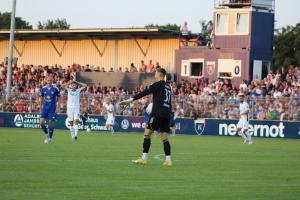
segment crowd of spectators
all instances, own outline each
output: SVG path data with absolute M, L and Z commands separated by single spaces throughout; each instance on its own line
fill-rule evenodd
M 203 77 L 194 81 L 181 80 L 177 83 L 173 82 L 171 83 L 174 96 L 173 101 L 173 107 L 176 117 L 237 119 L 239 115 L 238 105 L 239 107 L 238 92 L 244 92 L 251 108 L 250 118 L 262 120 L 300 120 L 300 69 L 291 65 L 287 69 L 283 67 L 274 73 L 270 71 L 266 78 L 261 80 L 256 77 L 250 82 L 245 81 L 238 87 L 233 87 L 229 79 L 208 80 Z M 39 112 L 38 98 L 40 89 L 44 82 L 46 77 L 51 73 L 58 87 L 73 77 L 75 72 L 80 71 L 106 71 L 97 67 L 74 65 L 65 68 L 56 65 L 52 66 L 43 66 L 23 65 L 13 67 L 12 82 L 12 91 L 13 95 L 9 101 L 5 101 L 6 73 L 6 66 L 0 63 L 0 111 L 11 112 Z M 104 115 L 106 112 L 102 105 L 105 98 L 111 98 L 116 106 L 116 115 L 138 116 L 143 114 L 145 107 L 152 99 L 147 97 L 133 103 L 125 109 L 118 106 L 118 102 L 145 89 L 147 86 L 141 86 L 131 91 L 124 90 L 122 87 L 111 87 L 98 84 L 88 86 L 87 90 L 82 94 L 81 100 L 82 110 L 88 110 L 90 114 L 99 114 Z M 140 63 L 139 71 L 144 72 L 154 72 L 159 64 L 153 65 L 151 60 L 147 66 L 144 62 Z M 66 112 L 66 96 L 64 91 L 61 91 L 61 102 L 58 111 L 62 113 Z M 135 72 L 139 70 L 132 64 L 129 70 L 122 71 L 122 69 L 118 70 L 120 72 Z

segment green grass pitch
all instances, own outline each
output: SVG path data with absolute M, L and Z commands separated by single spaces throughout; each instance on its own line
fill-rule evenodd
M 159 137 L 153 137 L 150 152 L 150 163 L 146 166 L 133 165 L 130 160 L 135 159 L 141 155 L 142 134 L 126 134 L 122 133 L 112 136 L 108 133 L 94 134 L 79 134 L 79 140 L 75 142 L 71 140 L 68 132 L 59 130 L 55 132 L 53 143 L 49 145 L 43 143 L 44 137 L 40 130 L 24 129 L 8 129 L 0 128 L 0 200 L 58 200 L 62 199 L 79 200 L 151 200 L 162 199 L 181 200 L 185 199 L 198 200 L 254 200 L 286 200 L 300 199 L 300 140 L 260 139 L 254 138 L 254 145 L 242 145 L 242 138 L 234 137 L 183 136 L 170 137 L 172 147 L 173 167 L 167 168 L 162 166 L 163 150 Z

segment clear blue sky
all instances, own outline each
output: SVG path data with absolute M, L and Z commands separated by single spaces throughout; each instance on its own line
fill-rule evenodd
M 214 4 L 214 0 L 189 0 L 185 1 L 173 0 L 98 0 L 17 0 L 17 15 L 30 22 L 36 28 L 37 21 L 46 21 L 47 19 L 66 18 L 69 24 L 71 24 L 71 28 L 98 28 L 96 27 L 109 28 L 138 27 L 142 27 L 147 24 L 162 24 L 171 23 L 182 24 L 183 21 L 188 21 L 189 27 L 193 32 L 199 32 L 200 27 L 199 20 L 203 19 L 208 20 L 212 18 Z M 276 0 L 276 28 L 288 25 L 294 25 L 300 21 L 300 11 L 299 13 L 300 4 L 300 0 Z M 11 11 L 11 0 L 0 0 L 0 12 Z

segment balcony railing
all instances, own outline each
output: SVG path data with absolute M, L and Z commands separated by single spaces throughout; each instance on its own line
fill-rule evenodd
M 210 118 L 233 119 L 239 119 L 239 98 L 234 96 L 224 97 L 204 93 L 201 95 L 195 95 L 173 96 L 173 107 L 176 116 L 180 117 L 195 118 Z M 250 106 L 250 111 L 249 115 L 250 119 L 265 120 L 279 120 L 300 121 L 300 98 L 288 97 L 275 98 L 271 96 L 261 97 L 263 96 L 248 96 L 246 99 Z M 143 116 L 147 102 L 151 101 L 151 97 L 147 97 L 133 103 L 125 109 L 119 106 L 118 107 L 118 102 L 129 97 L 128 95 L 122 94 L 112 94 L 108 95 L 83 93 L 81 96 L 81 111 L 88 111 L 90 114 L 105 115 L 106 111 L 103 105 L 104 99 L 111 98 L 115 104 L 116 110 L 116 115 L 131 116 Z M 16 112 L 39 113 L 39 97 L 37 93 L 33 93 L 29 94 L 25 93 L 15 93 L 7 102 L 4 95 L 0 93 L 0 112 Z M 66 113 L 67 95 L 62 95 L 57 109 L 58 113 Z
M 275 0 L 215 0 L 215 8 L 236 8 L 251 7 L 267 10 L 274 11 L 275 5 Z

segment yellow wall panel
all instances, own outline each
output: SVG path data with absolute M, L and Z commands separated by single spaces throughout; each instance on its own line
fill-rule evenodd
M 75 63 L 77 64 L 104 67 L 107 71 L 111 67 L 122 67 L 123 69 L 130 66 L 130 63 L 134 63 L 139 68 L 141 60 L 144 60 L 147 65 L 150 59 L 154 62 L 152 63 L 158 62 L 170 72 L 174 72 L 175 64 L 175 50 L 178 49 L 179 43 L 179 39 L 166 39 L 144 40 L 140 39 L 136 40 L 133 39 L 117 40 L 94 40 L 94 45 L 92 40 L 67 40 L 65 44 L 65 40 L 52 40 L 52 45 L 50 40 L 31 40 L 26 42 L 22 41 L 15 41 L 15 45 L 18 51 L 14 50 L 14 56 L 18 58 L 18 64 L 50 65 L 57 64 L 66 67 Z M 7 57 L 9 42 L 7 41 L 0 41 L 0 61 Z M 116 62 L 118 66 L 114 66 Z

